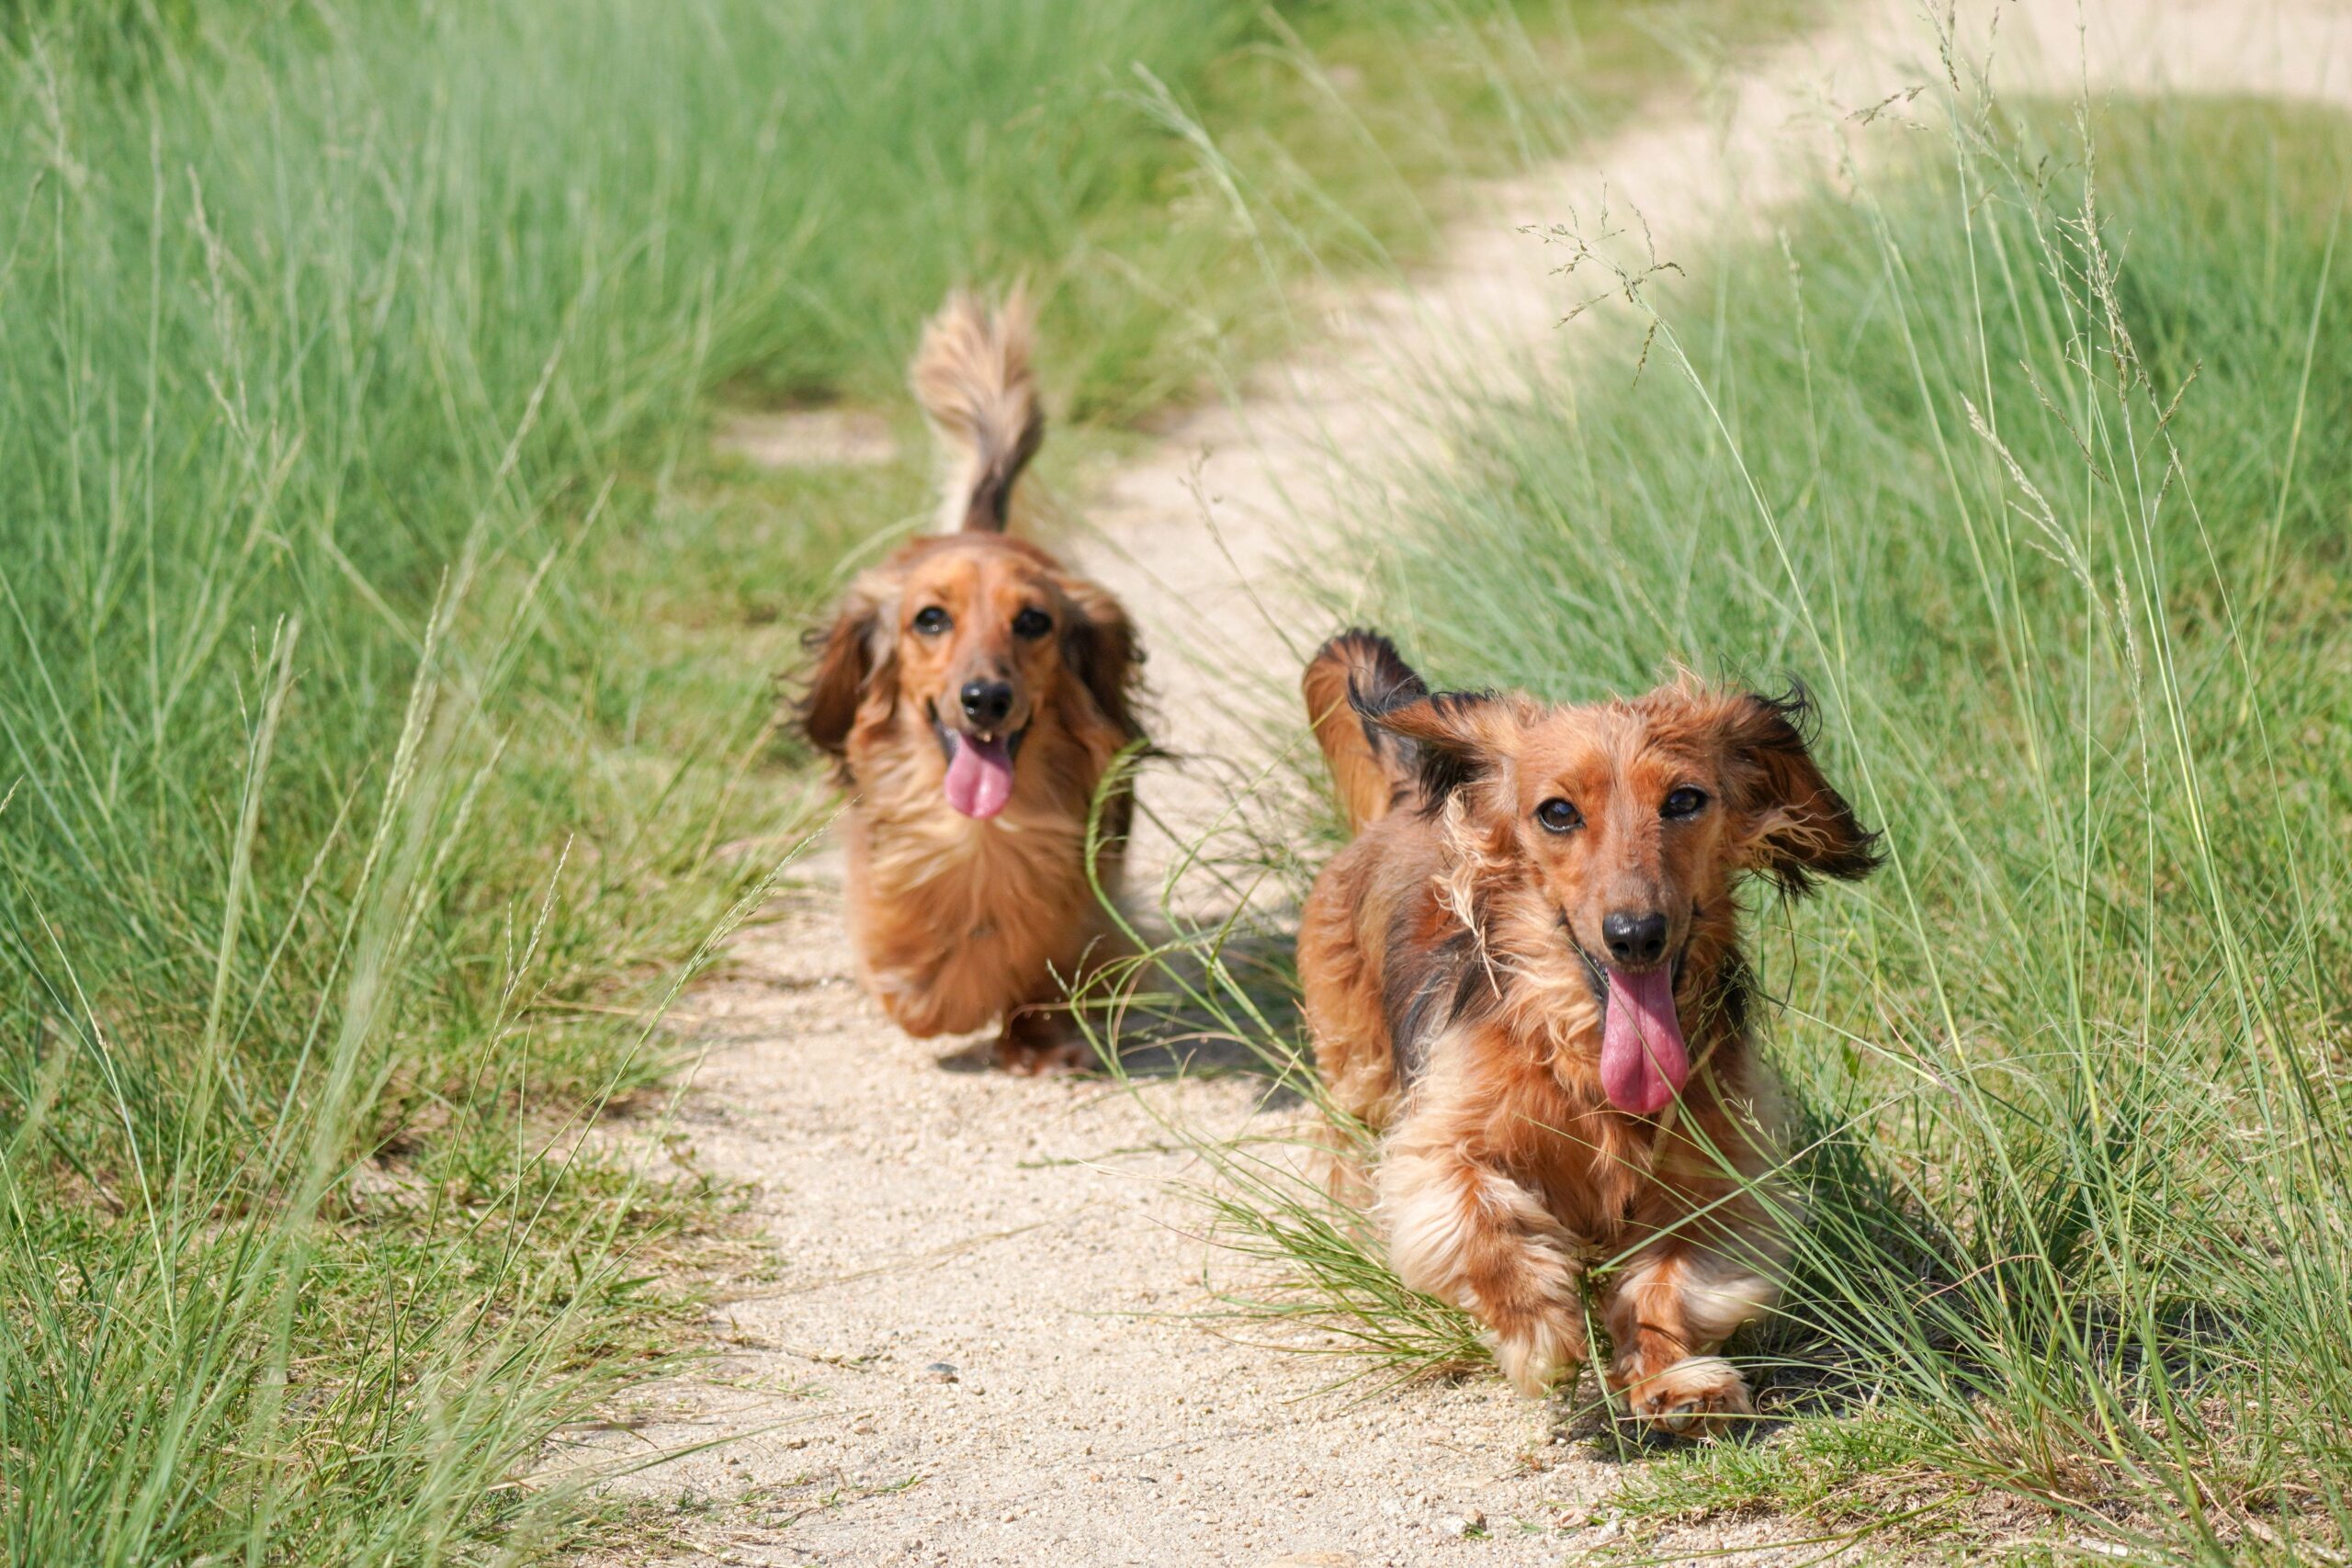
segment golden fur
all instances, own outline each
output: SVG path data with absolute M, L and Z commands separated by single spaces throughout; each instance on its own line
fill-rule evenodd
M 1802 893 L 1817 874 L 1854 879 L 1876 864 L 1874 841 L 1811 760 L 1798 727 L 1802 706 L 1679 681 L 1633 701 L 1556 708 L 1519 694 L 1430 694 L 1384 638 L 1354 631 L 1325 646 L 1305 677 L 1309 711 L 1355 838 L 1323 872 L 1306 906 L 1297 949 L 1319 1069 L 1340 1107 L 1385 1132 L 1373 1187 L 1394 1266 L 1408 1284 L 1463 1307 L 1488 1327 L 1503 1371 L 1525 1393 L 1539 1393 L 1586 1358 L 1583 1273 L 1596 1259 L 1625 1258 L 1598 1287 L 1612 1351 L 1606 1379 L 1637 1417 L 1676 1434 L 1708 1435 L 1751 1411 L 1745 1380 L 1712 1352 L 1775 1302 L 1787 1243 L 1756 1188 L 1778 1162 L 1775 1090 L 1747 1046 L 1747 971 L 1740 954 L 1735 886 L 1751 873 Z M 1666 918 L 1664 946 L 1626 969 L 1659 973 L 1689 1043 L 1690 1073 L 1677 1098 L 1654 1116 L 1621 1111 L 1603 1089 L 1600 1060 L 1607 979 L 1603 919 L 1634 909 Z M 1537 810 L 1563 799 L 1581 816 L 1572 828 L 1544 829 Z
M 1043 433 L 1029 363 L 1031 322 L 1017 296 L 995 315 L 959 295 L 929 325 L 910 379 L 949 462 L 942 520 L 955 531 L 910 542 L 852 583 L 830 628 L 810 637 L 819 652 L 798 715 L 808 739 L 838 760 L 850 800 L 848 909 L 864 985 L 899 1025 L 918 1038 L 1001 1024 L 999 1058 L 1014 1071 L 1077 1065 L 1080 1044 L 1054 1008 L 1109 933 L 1086 867 L 1087 822 L 1096 792 L 1114 754 L 1142 735 L 1135 707 L 1140 654 L 1131 624 L 1114 598 L 1033 544 L 1002 536 L 1016 483 Z M 973 818 L 950 806 L 945 788 L 953 750 L 978 735 L 1011 745 L 1011 795 L 995 817 Z M 1132 805 L 1124 792 L 1106 803 L 1100 874 L 1114 883 Z M 974 682 L 994 684 L 1010 705 L 1001 719 L 980 727 L 958 704 Z

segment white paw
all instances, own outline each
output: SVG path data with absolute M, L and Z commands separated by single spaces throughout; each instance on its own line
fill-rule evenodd
M 1532 1398 L 1543 1398 L 1562 1377 L 1582 1362 L 1581 1337 L 1552 1322 L 1540 1322 L 1531 1329 L 1510 1335 L 1497 1334 L 1494 1343 L 1494 1357 L 1508 1381 L 1521 1393 Z
M 1710 1356 L 1685 1358 L 1657 1372 L 1622 1385 L 1627 1403 L 1635 1417 L 1669 1435 L 1689 1438 L 1713 1438 L 1752 1418 L 1754 1412 L 1748 1389 L 1742 1375 L 1725 1359 Z

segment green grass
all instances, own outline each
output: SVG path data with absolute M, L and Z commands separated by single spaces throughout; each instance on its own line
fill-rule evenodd
M 1859 201 L 1822 197 L 1785 218 L 1785 247 L 1740 242 L 1653 280 L 1539 403 L 1476 411 L 1454 463 L 1357 541 L 1377 581 L 1330 585 L 1446 682 L 1521 685 L 1566 701 L 1644 690 L 1676 662 L 1769 687 L 1799 676 L 1821 701 L 1826 765 L 1887 836 L 1891 864 L 1862 888 L 1751 908 L 1776 1059 L 1804 1110 L 1808 1219 L 1785 1312 L 1746 1348 L 1794 1435 L 1756 1448 L 1659 1460 L 1634 1472 L 1632 1498 L 1656 1511 L 1784 1506 L 1905 1539 L 1975 1541 L 1984 1497 L 2030 1500 L 2053 1540 L 2087 1535 L 2146 1562 L 2306 1561 L 2352 1536 L 2352 1129 L 2346 977 L 2352 973 L 2352 358 L 2343 349 L 2352 276 L 2336 253 L 2352 124 L 2246 102 L 2119 106 L 2080 124 L 2061 107 L 1955 118 L 1945 153 L 1874 172 Z M 1291 1026 L 1270 1003 L 1231 1023 L 1279 1054 Z
M 590 1408 L 691 1315 L 691 1292 L 656 1283 L 719 1205 L 697 1184 L 653 1185 L 573 1139 L 609 1100 L 659 1088 L 675 1062 L 658 1010 L 815 818 L 820 783 L 773 739 L 771 678 L 838 569 L 922 511 L 922 451 L 874 470 L 754 477 L 706 456 L 713 403 L 890 402 L 917 323 L 951 283 L 1026 276 L 1043 299 L 1052 401 L 1089 428 L 1057 440 L 1047 478 L 1071 479 L 1126 438 L 1114 428 L 1293 338 L 1306 285 L 1393 266 L 1427 246 L 1449 177 L 1508 168 L 1622 112 L 1703 32 L 1748 37 L 1789 13 L 1685 0 L 1631 7 L 1013 0 L 941 27 L 933 6 L 600 0 L 349 6 L 326 0 L 28 0 L 0 7 L 0 95 L 17 130 L 0 158 L 0 1542 L 15 1562 L 417 1562 L 530 1556 L 563 1537 L 578 1499 L 524 1483 L 559 1424 Z

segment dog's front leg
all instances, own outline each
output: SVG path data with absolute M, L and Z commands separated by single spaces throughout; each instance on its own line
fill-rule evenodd
M 1057 1076 L 1078 1072 L 1096 1064 L 1095 1052 L 1068 1012 L 1037 1006 L 1016 1006 L 1008 1012 L 995 1048 L 999 1066 L 1016 1076 Z
M 1406 1285 L 1467 1311 L 1493 1333 L 1498 1363 L 1514 1387 L 1539 1397 L 1587 1355 L 1577 1246 L 1538 1196 L 1500 1170 L 1467 1156 L 1459 1140 L 1419 1135 L 1410 1117 L 1390 1144 L 1377 1173 L 1378 1213 L 1387 1234 L 1392 1262 Z
M 1607 1380 L 1637 1418 L 1677 1437 L 1711 1437 L 1752 1418 L 1753 1407 L 1746 1381 L 1732 1364 L 1713 1353 L 1740 1326 L 1761 1316 L 1776 1301 L 1780 1288 L 1766 1258 L 1737 1256 L 1687 1235 L 1668 1236 L 1636 1253 L 1604 1288 L 1602 1307 L 1615 1349 Z

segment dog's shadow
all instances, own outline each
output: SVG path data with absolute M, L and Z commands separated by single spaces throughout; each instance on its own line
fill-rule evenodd
M 1277 1079 L 1297 1073 L 1304 1062 L 1294 939 L 1286 926 L 1228 934 L 1212 948 L 1189 943 L 1164 947 L 1135 970 L 1113 997 L 1099 1043 L 1115 1055 L 1120 1070 L 1130 1077 L 1166 1077 L 1204 1073 L 1240 1073 Z
M 1259 1079 L 1265 1106 L 1281 1107 L 1303 1103 L 1314 1068 L 1303 1047 L 1292 940 L 1285 930 L 1228 933 L 1214 945 L 1172 941 L 1126 962 L 1064 1007 L 1073 1035 L 1084 1041 L 1076 1075 L 1102 1081 L 1140 1084 L 1233 1077 Z M 974 1075 L 1001 1071 L 994 1036 L 981 1036 L 936 1059 L 936 1066 L 948 1073 Z

